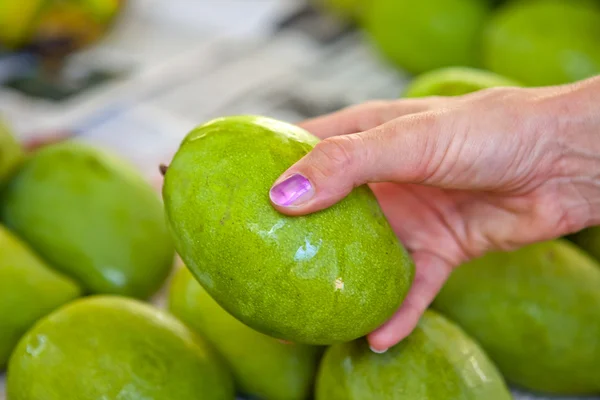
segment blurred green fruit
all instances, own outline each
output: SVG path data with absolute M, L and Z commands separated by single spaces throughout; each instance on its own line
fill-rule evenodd
M 115 296 L 99 296 L 78 300 L 57 310 L 37 323 L 19 343 L 10 360 L 7 382 L 7 392 L 9 400 L 171 400 L 234 400 L 234 391 L 232 379 L 222 362 L 206 343 L 175 318 L 139 301 Z
M 53 267 L 79 281 L 88 292 L 118 294 L 142 298 L 146 298 L 156 292 L 168 275 L 174 259 L 174 250 L 158 193 L 128 164 L 108 153 L 76 142 L 64 142 L 43 147 L 27 159 L 5 188 L 4 201 L 0 206 L 0 216 L 8 227 L 12 229 Z
M 542 86 L 568 83 L 586 78 L 600 73 L 600 7 L 589 2 L 581 1 L 547 0 L 528 0 L 509 3 L 499 10 L 489 24 L 485 32 L 483 50 L 485 66 L 493 71 L 518 80 L 529 86 Z
M 433 311 L 426 311 L 413 333 L 383 354 L 377 354 L 371 351 L 365 339 L 331 346 L 326 352 L 321 364 L 317 380 L 315 400 L 489 400 L 511 400 L 512 396 L 508 390 L 500 373 L 479 346 L 456 325 Z
M 478 66 L 480 58 L 480 37 L 492 5 L 484 0 L 377 0 L 369 8 L 365 22 L 365 27 L 376 47 L 392 62 L 398 67 L 411 73 L 416 74 L 447 66 Z
M 434 302 L 433 307 L 455 321 L 481 344 L 509 381 L 530 390 L 552 394 L 579 395 L 600 393 L 600 266 L 588 255 L 568 241 L 556 240 L 529 245 L 517 251 L 491 253 L 456 269 Z
M 321 349 L 317 347 L 294 344 L 284 344 L 273 338 L 264 335 L 248 327 L 236 319 L 219 306 L 196 280 L 185 266 L 179 270 L 173 280 L 169 295 L 169 308 L 172 313 L 205 338 L 217 349 L 227 362 L 241 393 L 254 396 L 262 400 L 306 400 L 311 392 Z
M 404 97 L 414 98 L 418 97 L 435 96 L 456 96 L 466 94 L 488 88 L 507 86 L 521 86 L 516 81 L 494 73 L 489 71 L 466 67 L 447 67 L 428 72 L 418 76 L 408 85 L 404 93 Z
M 17 344 L 22 335 L 39 319 L 60 306 L 81 295 L 81 290 L 73 281 L 53 271 L 23 243 L 6 229 L 0 225 L 0 370 L 4 368 L 13 349 Z
M 23 156 L 23 151 L 20 145 L 9 129 L 0 118 L 0 189 L 5 182 L 12 174 L 16 169 L 18 165 L 22 160 Z
M 598 260 L 600 263 L 600 226 L 596 226 L 584 230 L 570 236 L 569 239 L 573 241 L 576 244 Z

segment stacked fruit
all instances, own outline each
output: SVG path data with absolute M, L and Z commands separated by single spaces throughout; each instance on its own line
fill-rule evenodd
M 518 81 L 527 86 L 540 86 L 560 84 L 580 80 L 600 73 L 600 3 L 595 0 L 512 0 L 504 1 L 482 0 L 375 0 L 360 2 L 353 0 L 313 0 L 339 15 L 352 18 L 367 34 L 373 44 L 388 61 L 402 70 L 414 74 L 421 74 L 438 68 L 463 66 L 468 67 L 483 68 Z
M 165 216 L 157 195 L 125 162 L 103 151 L 70 140 L 23 153 L 6 129 L 0 130 L 3 184 L 0 217 L 6 226 L 0 229 L 0 367 L 8 363 L 8 400 L 187 399 L 233 399 L 236 392 L 266 400 L 428 399 L 512 399 L 505 381 L 546 394 L 600 395 L 600 263 L 565 239 L 536 244 L 514 252 L 489 254 L 459 268 L 409 337 L 382 355 L 371 352 L 363 336 L 387 320 L 402 302 L 414 278 L 414 263 L 396 238 L 368 187 L 357 187 L 348 198 L 327 210 L 304 217 L 287 217 L 273 210 L 267 195 L 274 178 L 319 143 L 317 138 L 297 127 L 262 117 L 231 117 L 208 122 L 189 133 L 165 173 L 163 192 Z M 507 83 L 500 75 L 452 68 L 423 78 L 408 91 L 416 96 L 432 94 L 453 95 Z M 172 266 L 175 247 L 187 267 L 180 266 L 170 285 L 167 311 L 143 303 L 163 285 Z M 598 252 L 598 237 L 592 230 L 575 237 L 592 252 Z

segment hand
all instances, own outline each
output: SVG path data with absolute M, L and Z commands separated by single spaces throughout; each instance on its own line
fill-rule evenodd
M 290 215 L 302 215 L 326 208 L 341 200 L 356 186 L 369 183 L 397 236 L 411 253 L 417 266 L 415 281 L 402 306 L 388 322 L 367 337 L 374 351 L 383 351 L 399 342 L 411 332 L 454 268 L 464 262 L 492 250 L 509 250 L 531 243 L 558 237 L 600 222 L 600 116 L 593 106 L 600 101 L 600 79 L 592 79 L 575 85 L 537 89 L 495 88 L 460 97 L 439 97 L 368 103 L 305 122 L 300 125 L 323 139 L 315 149 L 285 172 L 277 181 L 271 191 L 272 204 L 281 212 Z M 285 183 L 286 178 L 299 173 L 309 184 L 294 188 Z

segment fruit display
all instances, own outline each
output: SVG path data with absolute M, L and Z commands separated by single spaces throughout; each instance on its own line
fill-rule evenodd
M 491 4 L 484 0 L 424 0 L 420 1 L 402 0 L 376 0 L 369 8 L 363 25 L 366 32 L 377 49 L 390 61 L 399 68 L 413 74 L 417 74 L 448 66 L 480 66 L 480 38 L 491 11 Z
M 302 217 L 285 216 L 274 209 L 268 198 L 269 188 L 278 176 L 318 144 L 318 138 L 293 125 L 260 116 L 232 116 L 211 121 L 191 131 L 183 141 L 166 172 L 163 189 L 165 209 L 179 255 L 208 293 L 227 311 L 253 329 L 273 337 L 306 344 L 324 345 L 356 339 L 379 327 L 397 310 L 407 293 L 415 274 L 413 262 L 387 222 L 373 194 L 367 186 L 357 188 L 339 204 L 318 213 Z
M 518 82 L 500 75 L 484 70 L 466 67 L 447 67 L 428 72 L 420 75 L 408 84 L 403 94 L 403 97 L 410 98 L 414 98 L 430 96 L 457 96 L 466 94 L 488 88 L 497 87 L 521 86 Z
M 529 0 L 509 2 L 495 14 L 486 29 L 482 48 L 484 64 L 490 70 L 518 80 L 529 86 L 543 86 L 567 83 L 593 76 L 600 73 L 600 5 L 591 2 L 555 0 Z
M 427 311 L 412 334 L 400 343 L 383 354 L 377 354 L 371 351 L 366 341 L 362 339 L 347 343 L 333 345 L 325 353 L 317 379 L 315 400 L 393 400 L 416 399 L 431 400 L 438 399 L 467 400 L 511 400 L 512 397 L 500 373 L 477 344 L 456 325 L 433 311 Z
M 29 46 L 39 46 L 43 51 L 56 46 L 64 47 L 66 51 L 73 51 L 84 47 L 95 41 L 105 33 L 121 10 L 124 5 L 125 0 L 0 0 L 0 45 L 11 50 Z
M 20 240 L 0 225 L 0 370 L 4 369 L 12 351 L 23 334 L 38 320 L 60 306 L 80 296 L 81 290 L 76 283 L 52 270 Z
M 187 268 L 181 268 L 177 273 L 170 288 L 169 299 L 169 310 L 182 321 L 206 338 L 225 359 L 231 370 L 240 392 L 264 400 L 301 400 L 308 399 L 312 390 L 313 382 L 321 352 L 321 348 L 297 344 L 285 344 L 253 330 L 240 322 L 220 307 L 194 278 Z
M 7 125 L 0 119 L 0 189 L 4 184 L 7 179 L 8 179 L 22 159 L 23 155 L 23 151 L 21 147 Z
M 137 300 L 123 298 L 118 296 L 94 296 L 73 302 L 57 310 L 40 321 L 23 337 L 11 358 L 7 381 L 7 392 L 9 400 L 96 400 L 100 399 L 207 400 L 231 400 L 235 398 L 232 378 L 222 362 L 206 342 L 173 317 Z
M 569 237 L 573 242 L 583 249 L 592 256 L 596 258 L 600 264 L 600 227 L 591 227 L 575 234 Z
M 581 395 L 600 393 L 600 266 L 588 255 L 566 240 L 557 240 L 534 244 L 516 251 L 492 253 L 457 268 L 434 302 L 433 307 L 454 321 L 479 342 L 509 382 L 534 391 L 552 394 Z
M 39 254 L 50 266 L 78 281 L 88 293 L 120 294 L 146 299 L 160 288 L 170 271 L 174 258 L 174 251 L 159 195 L 129 164 L 103 150 L 75 142 L 63 142 L 39 149 L 23 163 L 6 186 L 0 206 L 0 219 Z

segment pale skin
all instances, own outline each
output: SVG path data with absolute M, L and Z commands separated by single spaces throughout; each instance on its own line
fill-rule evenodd
M 309 189 L 290 204 L 280 205 L 271 197 L 275 208 L 288 215 L 304 215 L 329 207 L 343 199 L 354 187 L 367 183 L 372 188 L 398 238 L 411 253 L 417 267 L 416 277 L 409 293 L 396 315 L 367 337 L 372 349 L 381 352 L 398 343 L 411 332 L 454 268 L 469 260 L 495 250 L 510 250 L 536 242 L 560 237 L 600 223 L 600 76 L 573 84 L 546 88 L 494 88 L 459 97 L 437 97 L 374 102 L 351 107 L 332 114 L 303 122 L 301 126 L 324 140 L 311 152 L 285 172 L 274 184 L 279 184 L 296 173 L 310 181 Z

